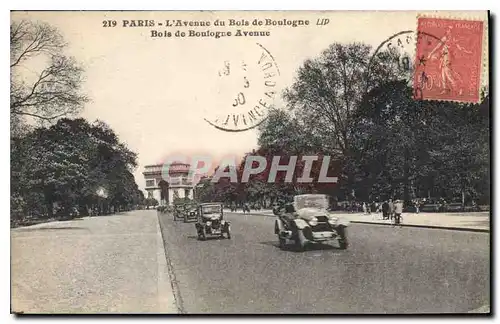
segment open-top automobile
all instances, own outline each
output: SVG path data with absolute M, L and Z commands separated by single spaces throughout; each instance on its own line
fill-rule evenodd
M 217 236 L 223 239 L 225 233 L 228 239 L 231 239 L 230 225 L 229 221 L 224 220 L 223 205 L 222 203 L 201 203 L 198 208 L 198 219 L 195 225 L 197 231 L 198 239 L 201 240 L 205 240 L 209 236 Z
M 275 234 L 278 236 L 280 248 L 285 248 L 288 239 L 293 241 L 297 249 L 303 250 L 308 243 L 315 243 L 333 241 L 338 241 L 340 249 L 346 249 L 348 246 L 346 228 L 349 224 L 349 221 L 331 213 L 327 210 L 329 205 L 327 196 L 322 194 L 295 195 L 293 204 L 286 204 L 283 212 L 279 214 L 275 222 Z

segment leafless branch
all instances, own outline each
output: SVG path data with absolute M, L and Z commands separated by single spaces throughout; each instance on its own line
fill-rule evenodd
M 11 84 L 10 105 L 11 113 L 20 116 L 30 116 L 40 120 L 49 121 L 78 112 L 89 99 L 81 93 L 81 86 L 83 82 L 83 70 L 72 57 L 65 56 L 62 51 L 66 45 L 59 31 L 54 27 L 42 22 L 21 21 L 11 23 Z M 26 60 L 44 54 L 48 59 L 48 64 L 36 76 L 35 80 L 30 82 L 23 78 L 23 71 L 18 69 Z

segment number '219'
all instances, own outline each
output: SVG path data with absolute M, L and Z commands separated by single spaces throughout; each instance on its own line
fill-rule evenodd
M 102 20 L 103 26 L 104 27 L 116 27 L 117 23 L 116 20 L 104 20 L 103 22 Z

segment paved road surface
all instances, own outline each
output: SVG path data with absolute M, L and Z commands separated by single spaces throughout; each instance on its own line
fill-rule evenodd
M 346 252 L 331 246 L 316 246 L 304 252 L 282 251 L 278 248 L 276 238 L 273 232 L 273 217 L 235 214 L 228 213 L 226 218 L 232 221 L 233 239 L 197 241 L 194 224 L 186 224 L 180 221 L 174 222 L 170 214 L 160 214 L 162 232 L 167 248 L 167 253 L 172 263 L 180 295 L 180 305 L 183 312 L 190 313 L 398 313 L 467 312 L 489 303 L 489 234 L 430 229 L 381 227 L 374 225 L 352 224 L 349 230 L 350 246 Z
M 71 221 L 47 223 L 34 226 L 14 229 L 11 232 L 11 263 L 12 311 L 30 313 L 144 313 L 177 312 L 173 298 L 156 211 L 135 211 L 118 215 L 79 219 Z

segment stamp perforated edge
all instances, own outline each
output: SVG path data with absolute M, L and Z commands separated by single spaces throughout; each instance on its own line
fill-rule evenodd
M 435 11 L 433 12 L 417 13 L 415 21 L 415 55 L 416 57 L 418 42 L 418 22 L 419 18 L 449 19 L 468 21 L 483 21 L 483 26 L 481 58 L 480 85 L 478 89 L 478 102 L 467 102 L 459 100 L 445 99 L 424 99 L 422 100 L 429 101 L 454 102 L 471 104 L 472 103 L 477 104 L 481 102 L 481 91 L 484 87 L 488 93 L 489 91 L 489 87 L 488 83 L 489 75 L 489 59 L 488 55 L 489 51 L 488 36 L 489 29 L 488 22 L 488 14 L 485 10 L 486 16 L 478 16 L 475 12 L 461 11 L 454 12 L 444 11 Z

